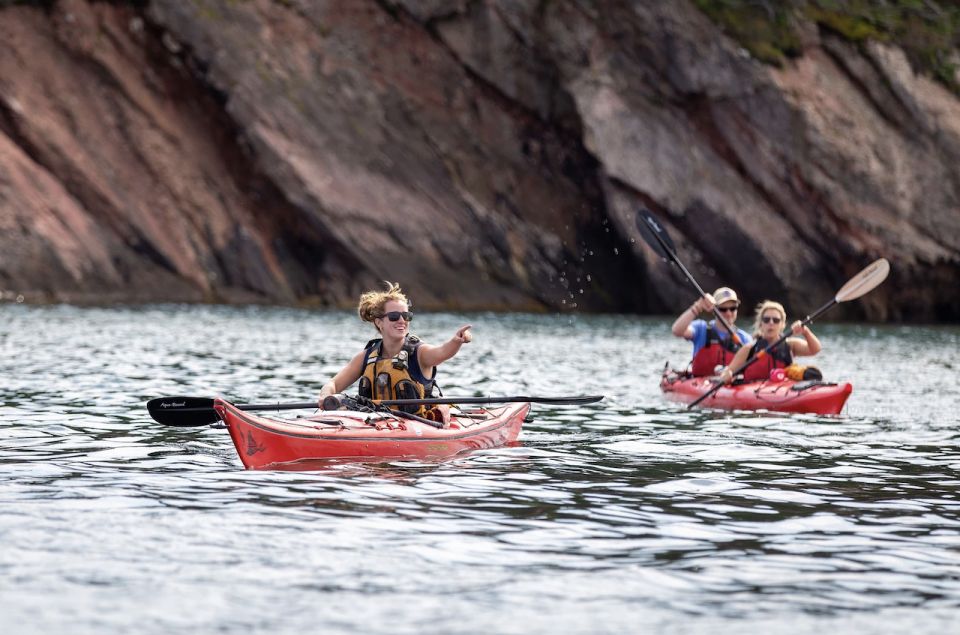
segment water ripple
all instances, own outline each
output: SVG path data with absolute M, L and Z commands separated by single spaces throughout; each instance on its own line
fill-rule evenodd
M 951 376 L 927 371 L 960 342 L 957 328 L 822 326 L 818 331 L 827 347 L 817 364 L 856 385 L 845 415 L 838 417 L 691 410 L 662 401 L 656 381 L 664 360 L 682 361 L 689 344 L 668 337 L 667 321 L 616 316 L 426 315 L 416 325 L 427 341 L 438 341 L 464 321 L 474 324 L 476 340 L 441 370 L 447 394 L 607 394 L 604 403 L 579 406 L 537 406 L 517 445 L 478 451 L 443 461 L 319 462 L 299 471 L 244 472 L 223 428 L 166 429 L 145 416 L 144 401 L 162 394 L 228 395 L 238 401 L 302 401 L 311 396 L 367 339 L 351 313 L 259 308 L 182 307 L 100 308 L 0 306 L 0 360 L 7 383 L 0 407 L 0 553 L 0 625 L 19 633 L 274 631 L 505 633 L 684 632 L 731 631 L 814 633 L 826 627 L 865 632 L 952 630 L 960 595 L 960 469 L 958 399 Z M 873 361 L 886 356 L 906 365 L 886 374 Z M 609 366 L 613 360 L 631 359 L 628 371 Z

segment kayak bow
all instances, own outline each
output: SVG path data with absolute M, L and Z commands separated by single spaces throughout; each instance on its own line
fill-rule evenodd
M 700 404 L 705 407 L 735 410 L 758 410 L 835 415 L 841 412 L 852 390 L 852 385 L 847 382 L 837 384 L 817 381 L 795 381 L 787 379 L 777 382 L 768 380 L 751 382 L 720 387 Z M 682 403 L 692 403 L 716 385 L 707 377 L 691 377 L 673 370 L 665 369 L 660 382 L 660 388 L 667 399 Z
M 323 411 L 314 416 L 292 419 L 261 415 L 241 409 L 225 400 L 214 399 L 214 408 L 226 425 L 242 462 L 247 469 L 260 469 L 307 460 L 341 458 L 438 458 L 452 456 L 464 451 L 499 446 L 516 440 L 530 408 L 530 403 L 512 403 L 496 408 L 482 408 L 451 415 L 451 422 L 445 427 L 437 428 L 387 412 L 364 412 L 347 410 Z

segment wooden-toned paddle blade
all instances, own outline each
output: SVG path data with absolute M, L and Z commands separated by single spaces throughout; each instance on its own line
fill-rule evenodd
M 889 262 L 884 258 L 880 258 L 872 263 L 851 279 L 837 292 L 836 297 L 837 302 L 843 302 L 858 298 L 877 287 L 887 278 L 890 268 Z
M 880 258 L 864 269 L 846 283 L 838 292 L 835 297 L 803 320 L 801 324 L 806 325 L 838 303 L 858 298 L 870 291 L 885 280 L 889 272 L 889 264 L 886 259 Z M 688 405 L 688 409 L 697 405 L 718 391 L 723 384 L 717 384 Z M 786 332 L 780 339 L 764 348 L 760 353 L 766 353 L 778 346 L 787 339 L 790 333 Z M 760 357 L 752 354 L 736 372 L 740 372 L 757 360 Z
M 666 230 L 651 212 L 645 208 L 640 208 L 635 217 L 635 221 L 641 235 L 647 244 L 659 255 L 663 258 L 672 260 L 676 258 L 675 254 L 676 250 L 672 240 Z
M 183 397 L 161 397 L 148 401 L 147 408 L 150 415 L 155 421 L 166 425 L 184 427 L 194 427 L 208 425 L 216 422 L 220 419 L 213 407 L 214 400 L 209 398 Z

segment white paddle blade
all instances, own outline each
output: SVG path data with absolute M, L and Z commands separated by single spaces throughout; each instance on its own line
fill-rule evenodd
M 843 302 L 855 299 L 862 296 L 875 288 L 887 278 L 890 268 L 889 262 L 884 258 L 880 258 L 872 263 L 851 279 L 838 291 L 835 297 L 837 302 Z

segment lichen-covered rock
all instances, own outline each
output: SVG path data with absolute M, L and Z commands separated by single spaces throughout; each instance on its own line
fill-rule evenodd
M 939 84 L 915 73 L 900 50 L 886 43 L 856 47 L 816 30 L 803 33 L 804 55 L 777 68 L 760 64 L 688 2 L 577 1 L 248 0 L 153 0 L 147 5 L 61 0 L 47 9 L 18 5 L 0 9 L 0 221 L 8 247 L 0 252 L 0 290 L 38 300 L 154 300 L 300 302 L 342 306 L 382 279 L 399 280 L 421 307 L 673 311 L 692 302 L 693 292 L 643 245 L 633 220 L 638 205 L 660 214 L 688 266 L 706 289 L 729 283 L 749 302 L 769 297 L 784 300 L 792 314 L 807 312 L 827 301 L 848 277 L 880 255 L 893 262 L 890 282 L 835 314 L 879 319 L 956 320 L 960 315 L 960 294 L 950 292 L 960 268 L 960 101 Z

